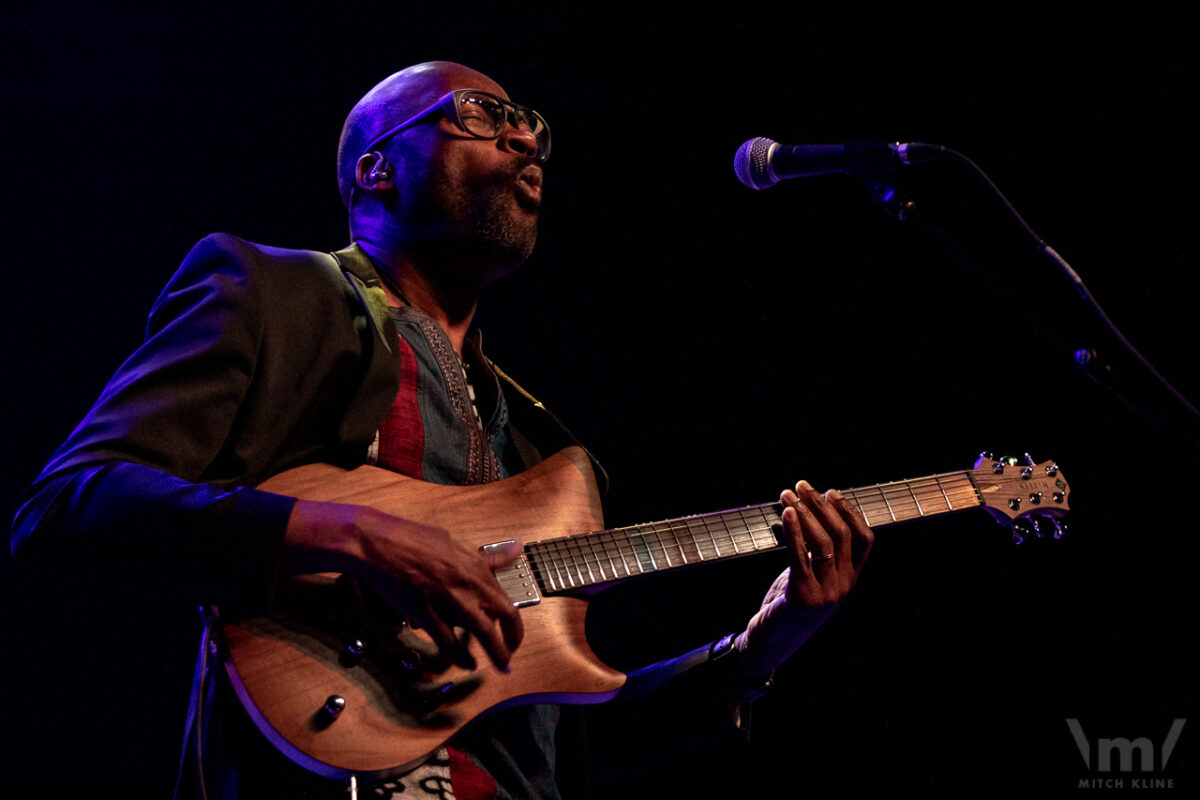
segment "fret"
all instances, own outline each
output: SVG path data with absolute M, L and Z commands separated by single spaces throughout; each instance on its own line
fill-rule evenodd
M 654 538 L 653 542 L 657 544 L 660 562 L 665 561 L 665 566 L 660 568 L 666 569 L 672 566 L 669 553 L 663 541 L 661 525 L 656 524 L 651 526 L 651 533 L 653 533 Z M 651 544 L 651 549 L 653 553 L 653 544 Z
M 558 588 L 558 583 L 554 575 L 550 574 L 550 568 L 555 566 L 553 560 L 550 556 L 546 547 L 539 542 L 535 542 L 525 549 L 529 552 L 534 553 L 535 572 L 543 578 L 543 588 L 548 587 L 552 589 Z
M 641 573 L 657 571 L 658 567 L 654 560 L 652 551 L 651 551 L 643 533 L 635 533 L 635 538 L 631 540 L 639 563 Z M 650 566 L 647 571 L 647 564 Z
M 622 568 L 613 554 L 614 543 L 612 534 L 605 530 L 601 530 L 595 537 L 600 544 L 600 548 L 604 555 L 606 561 L 608 561 L 608 569 L 612 574 L 612 578 L 629 577 L 629 572 L 627 569 L 622 576 Z M 616 548 L 616 555 L 620 555 L 620 548 Z
M 683 553 L 682 545 L 680 544 L 678 535 L 679 529 L 677 526 L 667 523 L 666 532 L 670 534 L 671 542 L 669 546 L 674 548 L 678 554 L 678 559 L 682 562 L 679 566 L 687 565 L 686 558 Z M 667 552 L 668 567 L 672 566 L 669 551 Z
M 706 539 L 713 544 L 716 559 L 739 554 L 741 550 L 734 532 L 726 521 L 724 513 L 704 519 L 703 524 Z M 713 525 L 711 519 L 719 521 L 718 525 Z
M 858 498 L 857 492 L 851 491 L 852 492 L 842 493 L 851 497 L 854 501 L 858 508 L 860 514 L 870 525 L 870 521 L 867 513 L 861 502 Z
M 782 544 L 777 537 L 773 526 L 777 516 L 777 511 L 773 505 L 767 509 L 759 508 L 754 511 L 758 524 L 752 528 L 748 522 L 747 527 L 751 532 L 751 536 L 757 550 L 771 549 Z M 765 538 L 760 542 L 759 533 L 765 534 Z M 743 520 L 745 519 L 746 511 L 741 512 Z
M 718 529 L 723 534 L 723 538 L 729 542 L 733 554 L 739 554 L 746 551 L 744 531 L 739 530 L 739 524 L 731 524 L 729 517 L 736 515 L 727 513 L 715 518 L 719 521 Z M 712 524 L 706 520 L 706 527 L 711 528 Z M 740 518 L 734 521 L 740 523 Z
M 578 585 L 582 586 L 586 585 L 582 570 L 580 566 L 579 549 L 579 543 L 573 538 L 565 540 L 563 550 L 568 558 L 567 569 L 568 576 L 571 580 L 572 586 Z M 571 574 L 572 566 L 578 578 L 577 582 Z
M 894 522 L 906 521 L 920 516 L 915 505 L 911 502 L 911 496 L 905 481 L 880 485 L 880 491 L 888 506 L 889 514 Z
M 593 534 L 588 536 L 589 549 L 600 573 L 600 581 L 605 582 L 616 577 L 615 571 L 611 576 L 605 571 L 603 544 L 600 536 Z
M 543 544 L 540 549 L 554 569 L 554 577 L 550 578 L 552 587 L 559 590 L 567 588 L 563 579 L 562 568 L 566 565 L 563 565 L 560 558 L 557 558 L 555 552 L 547 545 Z
M 893 507 L 897 514 L 897 521 L 905 521 L 923 517 L 924 513 L 921 508 L 913 487 L 913 481 L 898 481 L 893 484 Z
M 703 550 L 700 544 L 700 537 L 708 533 L 708 524 L 705 517 L 698 517 L 685 520 L 687 531 L 686 540 L 689 550 L 680 552 L 686 563 L 699 563 L 705 561 Z
M 952 510 L 958 510 L 962 508 L 973 507 L 981 504 L 974 485 L 964 473 L 956 473 L 950 476 L 938 476 L 953 478 L 953 485 L 947 498 Z
M 887 511 L 893 522 L 897 521 L 897 518 L 887 497 L 885 489 L 882 486 L 878 488 L 879 493 L 885 504 Z
M 905 482 L 905 485 L 908 489 L 916 506 L 917 512 L 919 516 L 924 516 L 924 512 L 922 508 L 919 500 L 911 482 Z
M 897 521 L 881 485 L 854 490 L 857 502 L 865 520 L 869 525 L 874 526 Z M 863 492 L 870 492 L 871 496 L 858 500 L 857 495 Z M 880 501 L 882 501 L 885 517 L 881 511 L 877 519 L 875 515 L 880 509 Z M 877 493 L 878 499 L 874 498 Z
M 576 550 L 584 568 L 587 570 L 587 583 L 595 583 L 596 579 L 591 567 L 587 560 L 586 537 L 578 537 L 576 540 Z
M 625 552 L 621 545 L 621 541 L 616 541 L 615 535 L 614 540 L 619 554 L 621 558 L 622 564 L 627 576 L 632 575 L 633 574 L 628 562 L 625 557 Z M 631 553 L 632 555 L 632 548 Z
M 706 532 L 713 548 L 713 558 L 719 559 L 723 556 L 718 545 L 715 537 L 712 532 L 711 528 L 706 526 Z
M 734 554 L 738 554 L 742 551 L 738 544 L 736 537 L 726 527 L 725 532 L 729 541 L 732 546 Z
M 950 498 L 940 477 L 936 476 L 933 478 L 946 503 L 947 510 L 953 510 L 953 505 Z
M 570 563 L 567 557 L 568 549 L 567 541 L 555 540 L 551 546 L 550 553 L 556 566 L 557 580 L 560 589 L 566 589 L 574 586 L 575 582 L 571 574 Z
M 556 583 L 558 589 L 566 589 L 566 584 L 563 580 L 563 567 L 565 566 L 562 559 L 556 558 L 556 554 L 549 548 L 545 548 L 546 557 L 550 560 L 554 568 L 554 583 Z
M 914 493 L 919 497 L 923 515 L 932 516 L 952 510 L 950 506 L 949 499 L 941 485 L 940 481 L 935 477 L 932 481 L 927 480 L 919 484 L 914 484 Z
M 583 537 L 586 541 L 588 550 L 599 574 L 598 582 L 605 582 L 616 577 L 615 572 L 610 575 L 606 568 L 607 554 L 603 545 L 602 536 L 598 533 L 591 533 Z M 611 568 L 611 562 L 607 565 Z
M 613 570 L 613 574 L 617 575 L 619 571 L 623 570 L 625 578 L 632 574 L 619 544 L 613 532 L 605 531 L 600 534 L 607 555 Z M 620 564 L 619 569 L 616 561 L 611 553 L 610 544 L 620 559 Z

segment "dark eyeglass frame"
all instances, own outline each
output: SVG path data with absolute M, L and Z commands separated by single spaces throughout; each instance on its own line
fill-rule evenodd
M 475 138 L 484 139 L 499 139 L 508 123 L 518 128 L 522 122 L 530 127 L 530 132 L 534 134 L 538 146 L 537 163 L 544 164 L 550 155 L 550 128 L 544 117 L 533 109 L 517 104 L 486 91 L 473 89 L 457 89 L 445 94 L 429 107 L 376 137 L 364 147 L 364 152 L 372 150 L 390 138 L 425 121 L 439 112 L 449 119 L 463 132 Z M 469 94 L 478 94 L 490 99 L 505 109 L 505 125 L 500 125 L 492 135 L 484 135 L 471 130 L 461 118 L 462 97 Z

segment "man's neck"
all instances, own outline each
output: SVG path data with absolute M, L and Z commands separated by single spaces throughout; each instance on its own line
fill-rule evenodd
M 464 342 L 477 308 L 478 292 L 445 286 L 431 279 L 429 270 L 422 269 L 411 259 L 401 254 L 391 253 L 367 241 L 358 241 L 359 245 L 372 259 L 384 276 L 383 287 L 392 306 L 409 305 L 427 315 L 439 324 L 458 353 L 462 355 Z

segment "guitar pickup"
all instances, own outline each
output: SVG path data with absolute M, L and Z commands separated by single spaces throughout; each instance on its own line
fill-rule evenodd
M 513 603 L 514 607 L 520 608 L 538 604 L 541 599 L 536 582 L 528 566 L 525 555 L 523 553 L 516 561 L 505 567 L 493 569 L 493 573 Z M 513 540 L 484 545 L 479 550 L 486 556 L 493 550 L 511 544 Z

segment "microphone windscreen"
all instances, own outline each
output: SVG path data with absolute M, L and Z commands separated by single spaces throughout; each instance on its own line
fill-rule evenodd
M 735 153 L 734 170 L 740 182 L 748 187 L 758 190 L 769 188 L 778 181 L 771 176 L 769 169 L 769 157 L 771 149 L 776 143 L 772 140 L 762 137 L 757 137 L 744 142 Z

